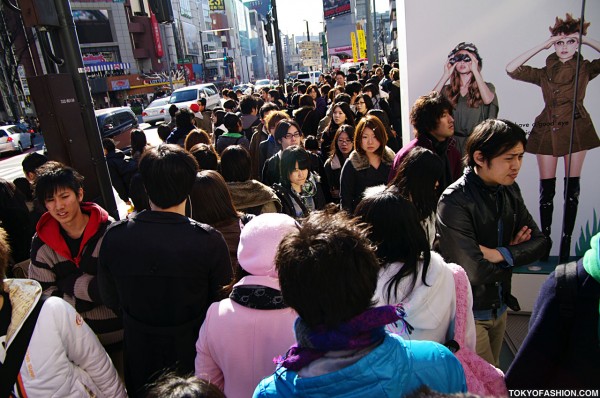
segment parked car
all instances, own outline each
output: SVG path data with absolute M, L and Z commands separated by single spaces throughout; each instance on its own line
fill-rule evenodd
M 259 92 L 263 87 L 272 87 L 272 85 L 271 80 L 267 79 L 260 79 L 255 82 L 254 88 L 255 92 Z
M 298 79 L 305 82 L 309 84 L 314 84 L 318 83 L 319 79 L 319 76 L 322 74 L 321 71 L 311 71 L 309 72 L 300 73 L 297 75 L 297 79 Z
M 220 105 L 220 96 L 215 85 L 211 83 L 207 84 L 202 84 L 189 86 L 174 90 L 170 98 L 169 104 L 174 104 L 179 108 L 184 107 L 188 107 L 192 104 L 197 102 L 202 97 L 206 98 L 207 103 L 206 105 L 206 109 L 212 109 Z
M 119 107 L 117 108 L 109 108 L 96 110 L 95 113 L 101 136 L 101 138 L 112 138 L 115 142 L 117 149 L 125 149 L 130 147 L 130 131 L 138 127 L 138 121 L 136 116 L 132 110 L 128 107 Z
M 32 135 L 28 132 L 24 133 L 19 131 L 16 125 L 5 125 L 0 127 L 0 154 L 16 152 L 20 153 L 24 152 L 24 148 L 32 148 L 33 144 Z
M 143 111 L 142 114 L 142 118 L 144 123 L 148 123 L 153 126 L 158 122 L 163 122 L 165 119 L 165 114 L 168 114 L 168 107 L 169 97 L 164 97 L 153 100 Z

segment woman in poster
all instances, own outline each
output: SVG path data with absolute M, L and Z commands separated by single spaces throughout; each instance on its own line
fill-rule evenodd
M 582 42 L 600 52 L 600 42 L 586 37 L 589 22 L 583 23 L 583 30 L 580 32 L 580 19 L 574 19 L 569 13 L 564 20 L 557 16 L 554 26 L 550 27 L 551 37 L 515 58 L 507 65 L 506 70 L 511 78 L 535 84 L 541 87 L 545 105 L 542 111 L 536 118 L 529 136 L 526 151 L 530 153 L 536 154 L 540 177 L 540 218 L 542 231 L 550 242 L 553 207 L 553 199 L 555 194 L 557 162 L 559 157 L 564 158 L 565 172 L 565 196 L 566 204 L 559 256 L 559 262 L 568 261 L 571 243 L 571 236 L 574 226 L 577 212 L 580 189 L 580 176 L 587 150 L 600 146 L 600 142 L 589 114 L 583 105 L 587 84 L 600 73 L 600 58 L 591 61 L 584 60 L 577 51 L 580 38 Z M 554 47 L 554 52 L 546 58 L 546 66 L 541 69 L 523 65 L 531 58 L 540 52 Z M 576 103 L 573 103 L 575 92 L 575 78 L 578 56 L 580 63 Z M 570 157 L 571 123 L 573 108 L 575 108 L 572 151 Z
M 454 137 L 461 155 L 464 154 L 464 148 L 466 140 L 476 125 L 489 118 L 497 118 L 499 107 L 494 85 L 484 81 L 481 73 L 482 65 L 482 60 L 475 45 L 471 43 L 461 42 L 451 51 L 445 64 L 443 75 L 433 90 L 439 92 L 449 100 L 454 108 L 453 114 L 455 129 Z

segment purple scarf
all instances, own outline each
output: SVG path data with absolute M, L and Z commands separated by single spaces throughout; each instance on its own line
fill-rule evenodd
M 413 327 L 404 320 L 406 314 L 401 304 L 397 306 L 383 306 L 370 309 L 346 322 L 339 325 L 334 329 L 327 329 L 323 324 L 311 329 L 299 316 L 294 325 L 297 343 L 290 348 L 286 354 L 285 358 L 281 357 L 275 358 L 274 362 L 292 371 L 298 371 L 312 362 L 322 357 L 329 351 L 352 350 L 363 349 L 383 340 L 386 334 L 385 325 L 401 321 L 408 333 L 412 332 Z

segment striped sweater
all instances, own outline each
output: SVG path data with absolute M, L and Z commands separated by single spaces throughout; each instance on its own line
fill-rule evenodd
M 99 294 L 96 275 L 99 249 L 106 229 L 112 222 L 105 210 L 93 203 L 81 203 L 82 211 L 90 216 L 83 235 L 78 255 L 73 258 L 60 232 L 60 225 L 49 213 L 45 213 L 38 223 L 31 247 L 31 261 L 29 269 L 29 277 L 40 282 L 45 294 L 60 297 L 72 305 L 82 316 L 104 345 L 115 343 L 122 340 L 122 320 L 115 312 L 103 305 Z

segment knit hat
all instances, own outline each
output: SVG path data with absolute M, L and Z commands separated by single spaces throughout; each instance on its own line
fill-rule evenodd
M 238 262 L 243 269 L 253 275 L 258 276 L 262 276 L 277 277 L 277 272 L 275 268 L 275 257 L 279 244 L 284 237 L 297 229 L 297 225 L 294 219 L 287 215 L 278 213 L 265 213 L 253 218 L 251 221 L 244 226 L 241 232 L 238 248 Z
M 195 113 L 199 112 L 200 110 L 200 108 L 198 104 L 196 103 L 194 103 L 190 105 L 190 110 Z

